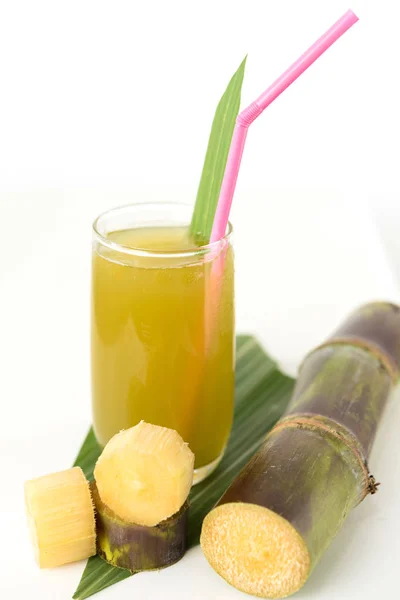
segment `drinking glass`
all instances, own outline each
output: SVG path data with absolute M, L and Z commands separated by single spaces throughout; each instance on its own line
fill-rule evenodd
M 234 383 L 234 262 L 231 225 L 222 240 L 199 248 L 190 242 L 187 234 L 192 212 L 192 206 L 169 203 L 143 203 L 114 209 L 99 216 L 93 226 L 91 347 L 92 351 L 92 399 L 94 430 L 99 443 L 104 446 L 113 435 L 136 424 L 142 420 L 177 430 L 195 454 L 195 484 L 213 471 L 222 457 L 230 432 L 233 415 Z

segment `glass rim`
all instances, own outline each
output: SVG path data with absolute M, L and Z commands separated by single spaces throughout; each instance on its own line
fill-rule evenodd
M 95 237 L 102 245 L 120 253 L 143 257 L 178 258 L 182 258 L 201 255 L 216 251 L 221 246 L 225 245 L 231 239 L 233 232 L 232 222 L 228 221 L 227 231 L 224 237 L 218 240 L 186 250 L 168 250 L 168 251 L 128 246 L 111 240 L 105 235 L 100 232 L 98 226 L 100 220 L 109 216 L 116 212 L 134 208 L 166 206 L 192 208 L 192 204 L 181 202 L 170 202 L 144 202 L 130 203 L 114 207 L 103 212 L 98 215 L 92 224 L 92 230 Z

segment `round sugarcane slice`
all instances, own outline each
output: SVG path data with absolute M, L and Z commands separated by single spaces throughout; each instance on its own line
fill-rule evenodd
M 120 432 L 109 441 L 98 460 L 94 472 L 98 493 L 102 502 L 124 522 L 152 527 L 174 515 L 181 509 L 189 494 L 193 478 L 194 455 L 178 433 L 174 430 L 142 422 L 133 427 Z
M 302 538 L 288 521 L 273 511 L 258 505 L 238 502 L 219 505 L 205 517 L 201 535 L 201 545 L 206 558 L 216 572 L 236 588 L 247 593 L 264 598 L 283 598 L 299 590 L 307 579 L 310 568 L 310 558 L 308 550 Z

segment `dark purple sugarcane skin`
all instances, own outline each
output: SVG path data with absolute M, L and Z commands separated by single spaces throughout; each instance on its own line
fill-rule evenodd
M 361 307 L 351 315 L 335 332 L 327 341 L 333 341 L 336 339 L 347 339 L 352 340 L 357 339 L 372 343 L 381 350 L 392 362 L 399 372 L 400 370 L 400 307 L 392 303 L 376 302 Z
M 187 511 L 181 514 L 173 523 L 167 521 L 154 527 L 148 527 L 132 524 L 126 527 L 122 527 L 111 521 L 105 522 L 104 519 L 98 520 L 98 532 L 104 531 L 107 535 L 112 552 L 126 546 L 130 548 L 116 559 L 116 566 L 134 571 L 160 569 L 168 566 L 180 560 L 186 551 Z
M 381 362 L 366 350 L 355 346 L 330 345 L 319 348 L 308 356 L 303 365 L 285 416 L 302 414 L 326 417 L 331 420 L 334 428 L 336 422 L 345 427 L 355 436 L 362 448 L 365 460 L 369 456 L 378 427 L 392 388 L 392 378 Z M 318 376 L 324 373 L 324 379 L 318 384 Z
M 312 565 L 316 563 L 332 538 L 336 535 L 348 513 L 356 502 L 359 481 L 334 444 L 330 445 L 318 432 L 289 428 L 270 432 L 261 448 L 230 486 L 218 503 L 222 504 L 238 502 L 254 504 L 267 508 L 288 520 L 303 538 L 309 551 Z
M 181 559 L 187 548 L 188 501 L 186 502 L 179 512 L 155 526 L 150 527 L 131 523 L 126 523 L 120 519 L 107 507 L 102 502 L 98 494 L 96 486 L 93 482 L 91 487 L 96 509 L 97 550 L 100 556 L 115 566 L 127 569 L 133 572 L 165 568 Z
M 389 396 L 392 384 L 385 357 L 392 366 L 391 372 L 392 378 L 400 368 L 400 307 L 390 303 L 376 302 L 361 307 L 348 317 L 321 348 L 317 348 L 307 356 L 301 368 L 292 398 L 285 415 L 293 415 L 299 412 L 325 416 L 349 429 L 355 436 L 362 447 L 366 459 L 370 454 L 375 436 Z M 334 361 L 340 352 L 336 347 L 339 342 L 354 348 L 346 361 Z M 373 354 L 376 348 L 376 369 L 371 369 L 370 358 L 365 352 L 356 349 L 358 341 L 361 346 L 370 346 Z M 323 385 L 316 385 L 318 373 L 324 373 Z M 334 370 L 328 368 L 330 363 L 334 366 Z

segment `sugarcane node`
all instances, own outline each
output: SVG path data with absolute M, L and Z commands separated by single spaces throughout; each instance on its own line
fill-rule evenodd
M 376 481 L 373 475 L 369 475 L 369 493 L 372 495 L 378 492 L 378 486 L 382 485 L 381 484 L 380 482 L 376 482 Z
M 379 301 L 367 304 L 356 309 L 333 334 L 328 341 L 342 340 L 359 345 L 365 344 L 371 351 L 381 358 L 387 368 L 392 371 L 393 379 L 397 381 L 400 369 L 400 346 L 399 342 L 400 334 L 400 307 L 390 302 L 386 302 Z
M 322 344 L 312 351 L 312 353 L 322 348 L 337 345 L 348 345 L 358 347 L 374 354 L 380 363 L 380 368 L 386 370 L 391 377 L 394 383 L 398 382 L 400 373 L 396 364 L 381 347 L 369 341 L 349 336 L 349 337 L 344 336 L 342 337 L 333 337 Z
M 368 466 L 357 438 L 347 429 L 335 421 L 325 418 L 325 423 L 318 419 L 316 415 L 304 413 L 304 414 L 292 415 L 286 418 L 282 418 L 273 428 L 270 433 L 286 428 L 295 428 L 323 433 L 327 433 L 340 441 L 355 457 L 365 482 L 364 487 L 364 492 L 360 496 L 360 502 L 370 493 L 375 493 L 370 491 L 371 487 L 371 476 L 369 473 Z

